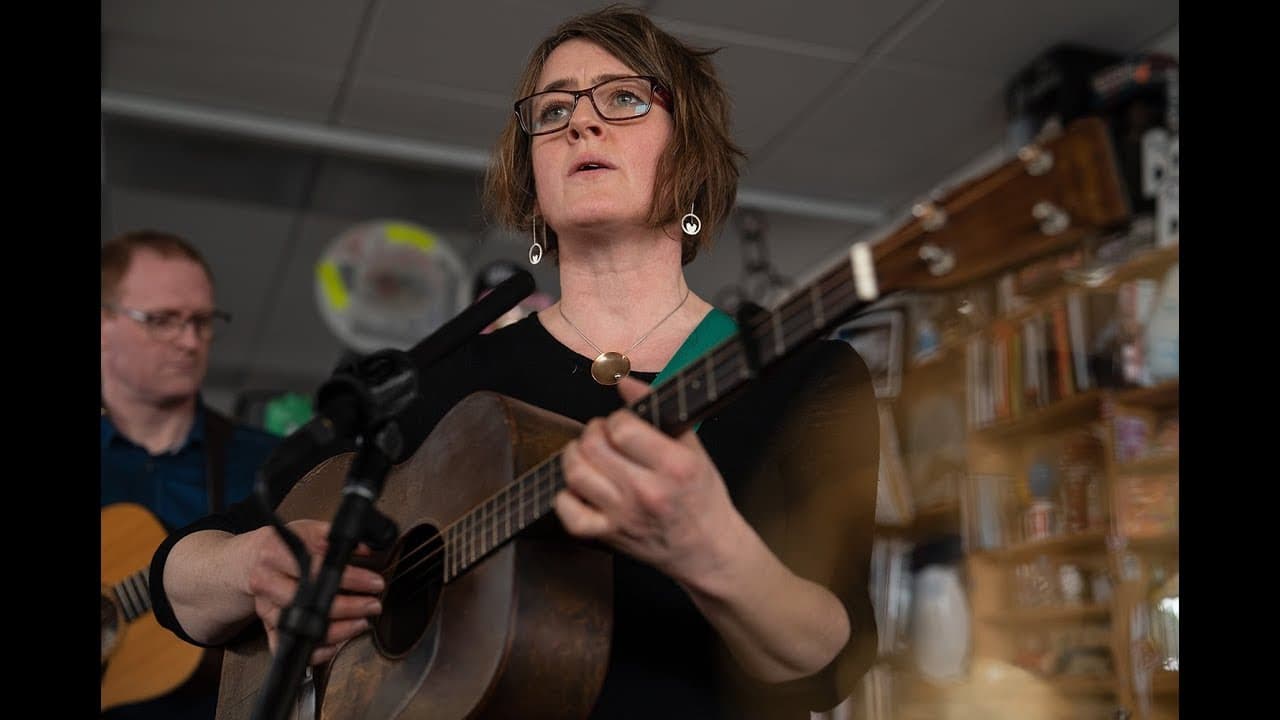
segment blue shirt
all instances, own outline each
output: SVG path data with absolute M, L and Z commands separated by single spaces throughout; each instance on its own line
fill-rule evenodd
M 198 397 L 195 421 L 183 443 L 176 451 L 154 455 L 119 432 L 105 411 L 101 416 L 101 506 L 124 502 L 139 504 L 152 511 L 170 532 L 189 524 L 211 512 L 206 481 L 206 416 L 204 402 Z M 258 468 L 269 456 L 281 439 L 258 429 L 236 423 L 227 442 L 224 475 L 223 508 L 248 496 L 252 491 Z M 180 691 L 149 701 L 117 707 L 101 716 L 105 720 L 213 720 L 218 694 L 206 691 L 184 692 Z
M 136 503 L 150 509 L 170 531 L 180 528 L 211 512 L 205 478 L 206 416 L 203 401 L 198 398 L 195 420 L 185 440 L 176 451 L 154 455 L 119 432 L 106 413 L 101 416 L 101 506 L 122 502 Z M 223 508 L 246 497 L 252 490 L 258 468 L 269 456 L 281 439 L 253 427 L 236 424 L 226 447 Z

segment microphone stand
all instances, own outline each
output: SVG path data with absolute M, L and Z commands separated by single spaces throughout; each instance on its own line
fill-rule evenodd
M 292 473 L 297 451 L 270 458 L 258 472 L 254 492 L 259 508 L 295 556 L 300 568 L 299 587 L 292 604 L 282 612 L 277 631 L 277 646 L 273 663 L 254 712 L 252 720 L 287 720 L 305 675 L 314 646 L 327 634 L 329 610 L 340 586 L 341 576 L 359 542 L 365 542 L 375 549 L 385 549 L 399 536 L 395 523 L 374 508 L 388 473 L 405 446 L 397 417 L 414 403 L 418 390 L 418 368 L 429 368 L 518 304 L 534 287 L 533 277 L 522 269 L 408 352 L 384 350 L 358 361 L 319 388 L 318 405 L 339 408 L 344 432 L 337 432 L 330 419 L 308 430 L 306 449 L 331 445 L 353 429 L 357 447 L 340 505 L 331 526 L 325 558 L 315 578 L 311 578 L 310 555 L 303 543 L 276 515 L 271 496 L 271 481 Z
M 302 577 L 294 603 L 282 613 L 277 632 L 276 654 L 253 716 L 256 720 L 285 720 L 291 716 L 294 697 L 302 682 L 314 647 L 327 634 L 329 610 L 339 587 L 343 571 L 358 544 L 363 541 L 376 548 L 386 547 L 398 534 L 395 523 L 374 508 L 393 459 L 400 453 L 403 443 L 398 424 L 393 420 L 385 423 L 367 438 L 360 437 L 340 506 L 334 518 L 328 538 L 328 547 L 321 567 L 315 578 L 311 579 L 307 561 L 303 562 Z

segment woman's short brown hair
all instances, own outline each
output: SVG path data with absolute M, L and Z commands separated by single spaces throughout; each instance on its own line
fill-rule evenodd
M 211 270 L 203 256 L 190 244 L 178 235 L 166 232 L 148 229 L 142 229 L 125 232 L 110 239 L 101 247 L 101 302 L 106 303 L 116 302 L 120 282 L 126 273 L 134 255 L 139 250 L 145 249 L 167 258 L 184 258 L 196 263 L 202 268 L 212 285 L 213 277 Z
M 731 140 L 729 126 L 730 102 L 709 57 L 716 51 L 691 48 L 664 31 L 638 10 L 616 5 L 565 21 L 534 49 L 515 90 L 517 99 L 532 94 L 551 51 L 570 39 L 583 39 L 603 48 L 639 74 L 656 76 L 673 94 L 674 136 L 659 161 L 648 222 L 658 228 L 678 220 L 693 206 L 702 221 L 702 231 L 696 236 L 682 235 L 682 264 L 690 263 L 718 232 L 735 203 L 739 171 L 736 162 L 746 156 Z M 484 201 L 494 221 L 523 233 L 532 228 L 535 194 L 530 143 L 512 112 L 495 148 L 485 180 Z M 555 233 L 548 228 L 546 240 L 547 251 L 556 252 Z

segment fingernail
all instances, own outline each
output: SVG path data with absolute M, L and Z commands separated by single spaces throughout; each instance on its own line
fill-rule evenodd
M 371 614 L 380 614 L 382 611 L 382 606 L 380 602 L 375 600 L 366 605 L 368 610 Z

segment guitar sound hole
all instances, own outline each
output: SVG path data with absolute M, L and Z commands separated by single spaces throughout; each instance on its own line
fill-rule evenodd
M 393 550 L 386 577 L 388 582 L 382 598 L 383 611 L 374 623 L 373 634 L 376 647 L 383 653 L 392 657 L 404 655 L 421 639 L 431 619 L 442 588 L 444 554 L 442 541 L 437 529 L 430 525 L 421 525 L 407 532 Z

